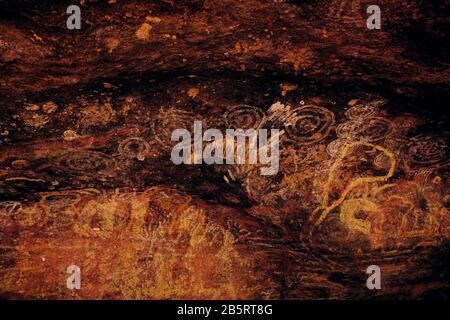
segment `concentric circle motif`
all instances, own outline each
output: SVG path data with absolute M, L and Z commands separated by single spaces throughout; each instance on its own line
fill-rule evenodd
M 407 142 L 406 151 L 406 158 L 407 162 L 410 167 L 439 167 L 448 164 L 450 161 L 450 153 L 447 139 L 440 137 L 436 137 L 429 135 L 421 135 L 411 139 Z
M 68 171 L 72 173 L 81 175 L 100 176 L 107 175 L 113 171 L 114 171 L 116 163 L 114 159 L 108 155 L 101 152 L 93 151 L 81 151 L 79 152 L 67 153 L 61 156 L 57 161 L 57 165 L 64 170 Z
M 325 108 L 311 105 L 306 105 L 306 106 L 294 109 L 284 120 L 284 127 L 288 140 L 301 144 L 310 144 L 319 142 L 329 135 L 331 127 L 335 121 L 334 113 Z
M 359 104 L 352 107 L 345 112 L 345 116 L 349 119 L 352 120 L 362 120 L 366 118 L 370 117 L 376 114 L 379 110 L 379 108 L 370 104 L 368 105 Z
M 359 140 L 373 143 L 374 142 L 378 142 L 386 138 L 392 131 L 392 124 L 390 121 L 383 118 L 373 117 L 368 118 L 363 121 L 352 121 L 346 122 L 342 124 L 337 127 L 337 136 L 340 138 L 352 140 Z
M 118 149 L 119 153 L 123 156 L 130 159 L 136 159 L 140 161 L 143 161 L 150 149 L 148 142 L 143 139 L 139 137 L 133 137 L 127 139 L 120 142 Z
M 229 128 L 236 129 L 242 129 L 244 130 L 258 127 L 260 123 L 264 116 L 264 112 L 259 108 L 253 106 L 245 105 L 236 105 L 226 112 L 225 111 L 224 118 L 226 123 Z

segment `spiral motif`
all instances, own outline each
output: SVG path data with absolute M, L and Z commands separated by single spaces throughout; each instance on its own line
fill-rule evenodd
M 118 149 L 119 153 L 123 156 L 130 159 L 138 159 L 139 161 L 143 161 L 148 152 L 149 152 L 150 148 L 149 144 L 143 139 L 139 137 L 133 137 L 125 140 L 120 143 Z
M 115 168 L 115 162 L 113 158 L 106 154 L 100 152 L 94 151 L 80 151 L 82 152 L 67 153 L 61 156 L 57 161 L 57 165 L 64 170 L 79 175 L 84 175 L 101 176 L 110 174 Z
M 370 117 L 362 121 L 354 121 L 346 122 L 342 124 L 337 127 L 337 134 L 339 138 L 347 139 L 352 140 L 359 140 L 368 142 L 372 143 L 374 142 L 378 142 L 386 138 L 392 131 L 392 125 L 390 121 L 383 118 L 374 117 Z
M 406 155 L 407 161 L 410 167 L 439 167 L 443 165 L 448 164 L 450 159 L 450 154 L 448 146 L 448 141 L 444 138 L 439 137 L 435 137 L 428 135 L 422 135 L 413 138 L 407 143 L 406 150 Z
M 335 120 L 333 112 L 325 108 L 311 105 L 307 105 L 305 106 L 294 109 L 284 120 L 284 127 L 288 140 L 300 144 L 308 144 L 317 143 L 327 137 L 333 124 L 334 124 Z
M 253 128 L 257 128 L 264 116 L 264 112 L 260 109 L 256 107 L 247 105 L 238 105 L 233 107 L 224 114 L 224 118 L 226 123 L 229 128 L 236 129 L 242 129 L 244 130 Z

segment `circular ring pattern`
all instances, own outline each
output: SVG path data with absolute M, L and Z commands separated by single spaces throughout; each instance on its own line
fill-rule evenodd
M 234 129 L 242 129 L 244 130 L 258 127 L 260 123 L 264 116 L 264 112 L 259 108 L 253 106 L 241 104 L 242 105 L 237 105 L 233 107 L 229 110 L 224 113 L 224 118 L 228 127 Z
M 82 151 L 78 152 L 72 153 L 67 153 L 61 156 L 57 161 L 58 161 L 57 165 L 61 168 L 75 174 L 85 175 L 100 176 L 106 175 L 114 171 L 116 163 L 114 159 L 108 155 L 104 153 L 95 151 Z
M 319 142 L 329 135 L 331 127 L 335 121 L 334 113 L 327 109 L 322 107 L 309 105 L 308 105 L 294 109 L 284 120 L 284 126 L 288 140 L 301 144 L 310 144 Z
M 123 156 L 130 159 L 136 159 L 142 162 L 150 149 L 148 142 L 143 139 L 139 137 L 133 137 L 124 140 L 120 142 L 118 149 L 119 153 Z
M 449 154 L 448 142 L 447 139 L 440 137 L 436 137 L 429 135 L 421 135 L 411 139 L 407 142 L 406 151 L 406 156 L 409 166 L 414 167 L 427 167 L 431 166 L 435 167 L 439 167 L 448 163 L 450 159 Z
M 381 141 L 387 137 L 391 133 L 393 128 L 392 123 L 388 120 L 383 118 L 375 117 L 368 118 L 363 121 L 352 121 L 346 122 L 342 124 L 337 127 L 337 136 L 340 138 L 352 140 L 361 140 L 372 143 Z

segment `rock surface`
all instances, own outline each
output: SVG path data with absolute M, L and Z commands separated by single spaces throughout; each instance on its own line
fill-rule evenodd
M 367 30 L 366 0 L 329 1 L 209 0 L 171 1 L 81 1 L 82 30 L 66 29 L 68 1 L 0 1 L 0 297 L 12 299 L 42 298 L 145 299 L 183 298 L 188 299 L 448 299 L 450 294 L 450 249 L 449 120 L 445 112 L 449 97 L 448 40 L 448 4 L 444 1 L 382 1 L 382 30 Z M 204 128 L 274 128 L 286 130 L 280 140 L 280 168 L 276 175 L 261 176 L 256 165 L 173 165 L 171 132 L 178 128 L 192 129 L 194 120 L 202 121 Z M 66 288 L 67 268 L 75 263 L 82 271 L 82 286 L 79 291 Z M 371 265 L 381 266 L 382 290 L 368 290 L 366 268 Z

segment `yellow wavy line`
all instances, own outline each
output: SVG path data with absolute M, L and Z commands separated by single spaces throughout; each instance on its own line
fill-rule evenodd
M 316 215 L 318 211 L 323 210 L 314 224 L 316 226 L 320 225 L 332 210 L 339 206 L 345 199 L 349 192 L 354 188 L 362 184 L 367 183 L 380 182 L 385 181 L 392 177 L 395 171 L 396 163 L 395 157 L 393 153 L 381 146 L 362 141 L 356 141 L 345 146 L 333 165 L 331 169 L 326 183 L 324 186 L 322 205 L 314 210 L 311 216 L 312 220 Z M 387 174 L 383 176 L 367 177 L 358 178 L 350 182 L 343 192 L 339 199 L 335 201 L 330 205 L 328 205 L 330 191 L 329 193 L 330 186 L 335 176 L 336 170 L 343 161 L 343 160 L 348 153 L 349 149 L 359 145 L 371 147 L 384 153 L 390 159 L 390 168 Z

